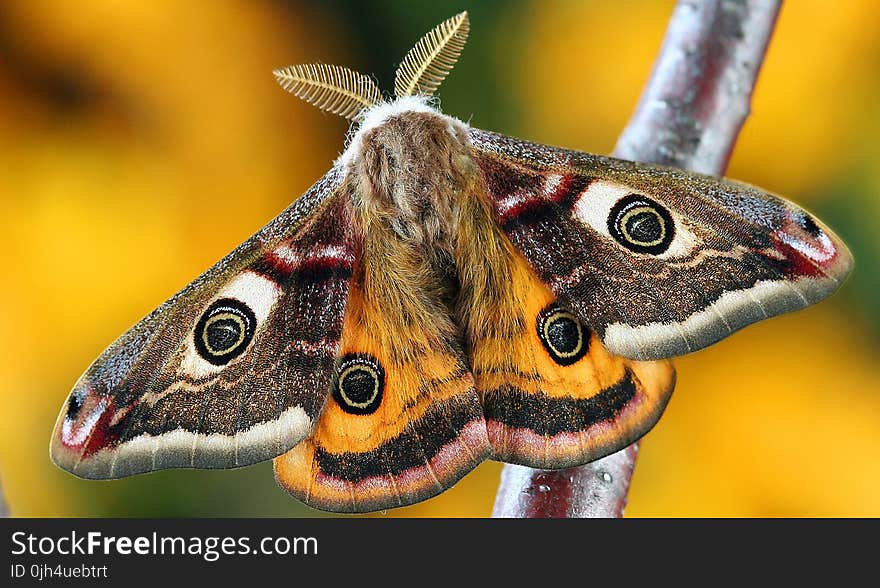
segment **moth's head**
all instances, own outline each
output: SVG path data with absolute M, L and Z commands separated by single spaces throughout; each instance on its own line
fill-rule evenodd
M 372 78 L 343 67 L 323 64 L 297 65 L 279 69 L 274 72 L 277 82 L 285 89 L 302 99 L 322 109 L 353 120 L 357 124 L 351 143 L 357 150 L 360 138 L 394 118 L 430 118 L 423 115 L 441 116 L 438 109 L 431 104 L 431 97 L 451 70 L 464 47 L 469 30 L 468 13 L 463 12 L 448 19 L 423 36 L 404 58 L 397 70 L 395 78 L 395 98 L 383 100 L 382 93 Z M 350 148 L 342 159 L 349 155 Z
M 414 160 L 420 159 L 425 165 L 432 157 L 435 161 L 445 149 L 459 149 L 466 141 L 466 126 L 455 118 L 444 115 L 430 96 L 418 95 L 397 97 L 380 103 L 361 112 L 352 126 L 348 139 L 346 149 L 337 161 L 337 165 L 345 165 L 365 157 L 370 160 L 381 159 L 384 167 L 402 166 L 406 169 L 416 169 Z M 423 148 L 430 144 L 434 150 Z

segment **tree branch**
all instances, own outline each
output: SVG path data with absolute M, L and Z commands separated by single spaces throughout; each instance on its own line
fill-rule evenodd
M 679 0 L 675 7 L 653 72 L 634 114 L 619 140 L 613 155 L 630 160 L 667 165 L 719 175 L 726 169 L 735 141 L 750 110 L 751 94 L 781 6 L 781 0 Z M 622 516 L 638 450 L 638 443 L 587 465 L 560 471 L 544 471 L 509 464 L 504 467 L 493 513 L 493 517 L 539 518 L 586 518 Z

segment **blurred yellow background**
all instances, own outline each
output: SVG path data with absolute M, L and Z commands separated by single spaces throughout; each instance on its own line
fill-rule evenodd
M 657 52 L 674 2 L 651 0 L 522 0 L 506 2 L 304 1 L 120 2 L 116 0 L 5 0 L 0 17 L 0 245 L 6 259 L 0 305 L 0 481 L 14 516 L 317 515 L 275 486 L 269 463 L 233 471 L 170 471 L 110 482 L 84 482 L 54 467 L 48 459 L 48 440 L 58 410 L 78 375 L 118 335 L 268 221 L 323 174 L 343 146 L 346 122 L 303 104 L 274 85 L 271 69 L 293 63 L 332 62 L 376 75 L 384 89 L 392 87 L 394 66 L 421 34 L 464 7 L 471 11 L 471 39 L 459 65 L 440 91 L 444 110 L 479 127 L 586 151 L 608 153 L 631 113 Z M 785 4 L 755 93 L 753 110 L 734 155 L 728 175 L 788 196 L 831 224 L 853 250 L 858 268 L 839 294 L 816 307 L 751 327 L 708 349 L 678 360 L 679 384 L 666 414 L 643 442 L 628 505 L 627 516 L 880 516 L 880 307 L 880 230 L 880 5 L 869 0 L 835 3 L 801 0 Z M 442 496 L 385 516 L 487 516 L 491 511 L 501 465 L 487 462 Z

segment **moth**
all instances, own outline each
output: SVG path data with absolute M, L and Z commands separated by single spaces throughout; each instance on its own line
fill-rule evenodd
M 273 458 L 276 481 L 295 497 L 318 509 L 353 513 L 406 505 L 440 494 L 486 458 L 551 470 L 580 465 L 621 449 L 644 435 L 661 416 L 676 382 L 671 357 L 696 351 L 751 323 L 817 302 L 834 292 L 853 266 L 849 251 L 827 227 L 798 206 L 750 186 L 714 177 L 546 146 L 480 130 L 441 112 L 431 98 L 460 55 L 470 29 L 466 12 L 444 21 L 415 44 L 396 73 L 395 97 L 386 101 L 371 78 L 338 66 L 298 65 L 274 72 L 281 86 L 308 102 L 354 121 L 347 146 L 328 173 L 264 228 L 121 336 L 80 378 L 59 415 L 51 442 L 51 460 L 77 476 L 93 479 L 115 478 L 166 468 L 234 468 Z

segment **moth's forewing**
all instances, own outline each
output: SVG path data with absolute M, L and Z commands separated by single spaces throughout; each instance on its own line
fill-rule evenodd
M 129 330 L 110 346 L 79 379 L 57 420 L 49 451 L 55 464 L 79 476 L 89 478 L 112 478 L 172 467 L 229 468 L 269 459 L 289 449 L 308 434 L 323 404 L 336 356 L 352 268 L 357 250 L 347 201 L 339 195 L 344 173 L 335 168 L 271 223 Z
M 639 164 L 526 142 L 471 128 L 470 138 L 499 222 L 513 242 L 563 304 L 599 334 L 609 352 L 635 359 L 661 359 L 696 351 L 753 322 L 816 303 L 834 292 L 852 269 L 852 256 L 839 238 L 815 217 L 789 201 L 740 183 L 674 169 Z

